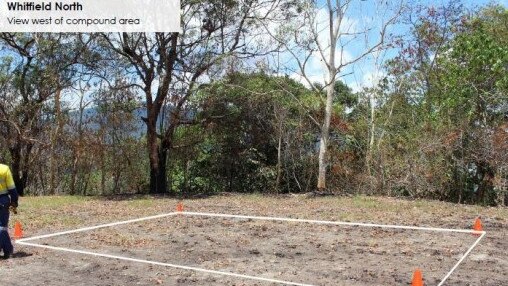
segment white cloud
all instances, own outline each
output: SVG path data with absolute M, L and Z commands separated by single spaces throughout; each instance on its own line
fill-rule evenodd
M 310 81 L 325 84 L 328 79 L 327 69 L 325 63 L 329 59 L 330 49 L 329 16 L 327 7 L 323 6 L 315 10 L 315 21 L 312 27 L 296 21 L 285 23 L 281 26 L 270 24 L 269 30 L 274 33 L 280 29 L 290 31 L 283 35 L 288 35 L 286 45 L 292 49 L 276 56 L 274 62 L 277 67 L 276 72 L 281 73 L 281 70 L 286 70 L 290 77 L 308 86 L 308 82 L 302 75 L 295 58 L 302 64 L 307 58 L 304 74 Z M 335 62 L 338 67 L 354 60 L 370 47 L 378 34 L 376 29 L 378 24 L 375 20 L 379 18 L 372 14 L 372 9 L 363 7 L 368 3 L 360 3 L 360 7 L 352 6 L 348 11 L 348 16 L 344 16 L 340 24 L 340 36 L 335 53 Z M 344 67 L 336 77 L 347 83 L 356 91 L 360 91 L 365 87 L 371 87 L 377 85 L 384 74 L 380 72 L 375 72 L 376 68 L 373 58 L 377 59 L 383 51 L 374 51 L 372 55 L 350 65 Z M 322 48 L 322 53 L 315 51 L 309 55 L 309 51 L 293 42 L 294 36 L 291 31 L 299 35 L 300 42 L 312 41 L 312 34 L 311 29 L 315 30 L 317 40 Z M 359 65 L 363 65 L 368 72 L 363 73 Z M 296 30 L 299 23 L 304 26 Z M 267 32 L 262 38 L 270 36 Z
M 318 34 L 317 40 L 323 49 L 323 55 L 327 60 L 330 55 L 330 50 L 331 44 L 329 22 L 329 17 L 327 8 L 320 8 L 316 13 L 315 24 L 314 29 Z M 336 65 L 342 64 L 352 60 L 352 55 L 346 51 L 347 46 L 342 47 L 340 42 L 345 43 L 341 40 L 336 43 L 337 47 L 335 53 L 335 59 Z M 357 29 L 357 20 L 344 16 L 341 21 L 339 31 L 341 34 L 345 34 L 355 33 Z M 349 36 L 341 35 L 340 39 L 349 38 Z M 339 19 L 334 19 L 334 25 L 337 24 Z M 321 54 L 317 56 L 321 58 Z
M 381 70 L 372 70 L 364 73 L 360 80 L 351 83 L 350 86 L 353 90 L 353 92 L 357 92 L 361 91 L 365 88 L 371 88 L 377 86 L 380 81 L 386 76 L 385 72 Z
M 319 83 L 324 84 L 326 77 L 326 75 L 324 74 L 317 74 L 313 75 L 307 76 L 307 79 L 312 83 Z M 289 77 L 301 83 L 307 87 L 308 88 L 310 88 L 310 86 L 308 82 L 305 78 L 304 76 L 303 76 L 299 73 L 293 73 L 289 75 Z

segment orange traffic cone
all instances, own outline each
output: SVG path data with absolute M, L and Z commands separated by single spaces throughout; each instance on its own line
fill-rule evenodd
M 18 221 L 16 221 L 14 227 L 14 231 L 13 238 L 18 239 L 22 238 L 23 237 L 23 233 L 21 223 Z
M 477 218 L 476 218 L 473 228 L 473 230 L 480 232 L 483 231 L 481 220 L 479 217 Z M 477 233 L 476 235 L 478 235 Z
M 413 275 L 412 283 L 411 286 L 424 286 L 423 282 L 422 273 L 419 269 L 416 269 Z
M 183 212 L 184 210 L 183 204 L 184 203 L 180 202 L 177 204 L 176 211 L 179 212 Z

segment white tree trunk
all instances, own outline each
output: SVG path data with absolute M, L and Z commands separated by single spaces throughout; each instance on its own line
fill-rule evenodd
M 367 152 L 366 160 L 367 174 L 372 175 L 371 165 L 372 159 L 373 148 L 375 143 L 375 105 L 374 94 L 373 96 L 374 91 L 369 91 L 368 93 L 368 97 L 370 108 L 370 117 L 369 124 L 370 122 L 369 135 L 369 144 Z
M 402 0 L 394 5 L 389 3 L 394 1 L 382 1 L 379 7 L 386 7 L 386 12 L 390 10 L 391 5 L 396 9 L 393 13 L 380 13 L 386 16 L 380 21 L 373 22 L 360 30 L 356 30 L 350 22 L 347 15 L 354 12 L 348 12 L 351 5 L 363 6 L 362 1 L 345 0 L 341 1 L 326 0 L 326 4 L 322 5 L 324 1 L 300 1 L 307 4 L 304 10 L 304 21 L 298 21 L 290 22 L 286 27 L 290 34 L 289 38 L 285 31 L 279 35 L 273 31 L 272 27 L 265 24 L 259 19 L 268 34 L 290 53 L 296 61 L 301 77 L 315 90 L 319 90 L 308 71 L 309 63 L 316 57 L 325 65 L 328 76 L 326 84 L 326 107 L 323 121 L 316 120 L 310 116 L 313 121 L 320 130 L 319 162 L 317 189 L 322 190 L 327 189 L 327 167 L 329 159 L 328 152 L 330 134 L 330 129 L 335 93 L 335 85 L 338 74 L 347 67 L 356 63 L 367 56 L 383 49 L 384 39 L 387 27 L 395 22 L 402 9 Z M 359 39 L 363 36 L 367 39 L 369 35 L 378 35 L 375 40 L 366 40 L 366 47 L 354 47 L 355 51 L 351 57 L 344 56 L 347 46 L 353 46 L 354 39 Z M 323 10 L 327 12 L 326 21 L 322 14 Z M 327 32 L 326 36 L 322 37 L 323 30 Z M 340 57 L 336 58 L 337 52 Z M 368 143 L 373 145 L 374 141 Z
M 326 177 L 328 161 L 328 150 L 330 133 L 330 126 L 333 108 L 333 102 L 335 95 L 335 87 L 337 71 L 335 64 L 335 59 L 337 42 L 337 38 L 339 26 L 339 20 L 335 18 L 333 7 L 329 0 L 328 0 L 329 30 L 330 47 L 329 56 L 326 64 L 328 73 L 327 92 L 325 112 L 324 121 L 321 130 L 321 134 L 319 156 L 319 161 L 318 178 L 317 189 L 322 190 L 326 189 Z
M 327 95 L 325 111 L 325 116 L 321 132 L 320 146 L 319 153 L 319 169 L 318 184 L 317 186 L 318 190 L 326 189 L 326 177 L 328 161 L 328 151 L 330 132 L 330 127 L 331 119 L 333 111 L 333 100 L 335 96 L 335 92 L 334 88 L 335 84 L 335 69 L 332 68 L 330 72 L 330 82 L 327 88 Z

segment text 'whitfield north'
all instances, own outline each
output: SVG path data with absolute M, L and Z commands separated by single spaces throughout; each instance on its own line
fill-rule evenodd
M 38 3 L 34 2 L 6 2 L 8 7 L 8 11 L 83 11 L 83 5 L 78 2 L 71 3 L 55 2 L 42 2 Z

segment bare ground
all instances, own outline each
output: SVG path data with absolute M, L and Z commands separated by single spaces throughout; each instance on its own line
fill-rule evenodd
M 164 218 L 38 240 L 33 242 L 54 246 L 228 272 L 314 285 L 410 285 L 412 272 L 418 267 L 422 270 L 426 285 L 436 285 L 478 237 L 468 234 L 319 225 L 293 222 L 280 222 L 178 215 Z M 338 197 L 308 198 L 304 196 L 266 197 L 253 195 L 232 195 L 184 201 L 186 211 L 285 217 L 312 219 L 470 229 L 475 218 L 481 216 L 487 236 L 451 276 L 445 285 L 508 285 L 508 209 L 461 206 L 439 202 L 409 201 L 387 198 L 361 197 Z M 277 285 L 271 283 L 145 264 L 72 253 L 15 245 L 17 253 L 13 259 L 0 262 L 0 285 L 252 285 Z M 20 214 L 12 218 L 11 222 L 18 220 L 23 223 L 25 236 L 30 236 L 165 213 L 174 211 L 177 200 L 168 198 L 126 197 L 113 200 L 94 198 L 53 197 L 49 198 L 22 198 Z

